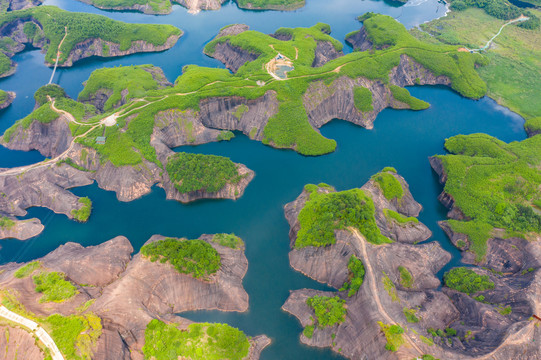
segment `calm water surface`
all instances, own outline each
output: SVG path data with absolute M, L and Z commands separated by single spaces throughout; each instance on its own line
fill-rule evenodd
M 287 253 L 289 249 L 288 226 L 283 214 L 283 206 L 297 197 L 306 183 L 326 182 L 341 190 L 362 186 L 373 174 L 385 166 L 394 166 L 408 182 L 414 197 L 425 207 L 419 218 L 434 232 L 433 239 L 454 255 L 446 269 L 459 263 L 460 255 L 437 225 L 437 221 L 445 219 L 446 210 L 436 199 L 442 189 L 426 158 L 442 151 L 445 138 L 458 134 L 484 132 L 506 141 L 524 140 L 523 119 L 485 98 L 479 101 L 468 100 L 445 88 L 439 87 L 415 87 L 410 89 L 412 94 L 432 104 L 429 109 L 421 112 L 385 110 L 378 116 L 373 130 L 367 130 L 337 119 L 321 129 L 322 135 L 338 140 L 336 153 L 320 157 L 304 157 L 288 150 L 276 150 L 249 139 L 241 134 L 231 141 L 177 149 L 188 152 L 224 155 L 255 170 L 256 176 L 240 200 L 205 200 L 186 205 L 166 200 L 164 190 L 155 187 L 149 195 L 129 203 L 118 202 L 114 193 L 102 190 L 93 185 L 73 190 L 78 196 L 88 196 L 93 200 L 94 210 L 88 224 L 79 224 L 43 208 L 29 209 L 27 217 L 39 217 L 46 227 L 42 235 L 27 241 L 5 240 L 0 242 L 0 263 L 31 260 L 42 256 L 68 241 L 75 241 L 85 246 L 99 244 L 118 235 L 128 236 L 136 251 L 153 234 L 194 238 L 204 233 L 233 232 L 245 240 L 249 267 L 243 284 L 250 296 L 250 310 L 243 314 L 212 311 L 195 312 L 182 315 L 196 321 L 226 322 L 241 329 L 250 335 L 267 334 L 274 343 L 262 353 L 262 359 L 332 359 L 340 357 L 328 350 L 321 350 L 303 346 L 298 340 L 301 328 L 297 320 L 279 309 L 291 290 L 307 287 L 318 289 L 328 289 L 289 268 Z M 292 12 L 240 11 L 233 2 L 225 4 L 222 10 L 191 15 L 176 5 L 172 14 L 165 16 L 151 16 L 134 13 L 108 12 L 71 0 L 47 0 L 46 4 L 59 6 L 68 10 L 104 14 L 115 19 L 132 22 L 173 24 L 183 29 L 185 34 L 174 48 L 164 53 L 136 55 L 109 60 L 91 59 L 78 63 L 72 68 L 59 70 L 55 80 L 74 98 L 82 88 L 82 83 L 94 69 L 110 66 L 151 63 L 163 68 L 170 82 L 180 75 L 182 66 L 193 63 L 206 66 L 223 67 L 220 63 L 201 54 L 204 44 L 214 37 L 221 27 L 231 23 L 246 23 L 253 29 L 269 33 L 280 27 L 310 26 L 319 21 L 331 24 L 334 36 L 339 39 L 359 27 L 354 17 L 367 11 L 376 11 L 396 17 L 409 27 L 442 15 L 446 7 L 434 1 L 416 2 L 400 7 L 381 1 L 336 1 L 308 0 L 305 8 Z M 18 54 L 14 59 L 20 65 L 15 75 L 0 82 L 0 88 L 17 92 L 17 99 L 11 107 L 0 113 L 0 132 L 30 112 L 34 104 L 32 96 L 35 90 L 48 81 L 52 70 L 43 65 L 43 55 L 35 49 Z M 35 162 L 43 158 L 36 152 L 23 153 L 0 148 L 0 167 L 11 167 Z

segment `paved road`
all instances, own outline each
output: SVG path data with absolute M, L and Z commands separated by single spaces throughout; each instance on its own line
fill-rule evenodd
M 19 324 L 31 330 L 50 351 L 53 360 L 64 360 L 63 356 L 53 340 L 47 332 L 35 322 L 19 315 L 9 310 L 5 306 L 1 305 L 0 308 L 0 316 L 1 316 L 11 321 Z

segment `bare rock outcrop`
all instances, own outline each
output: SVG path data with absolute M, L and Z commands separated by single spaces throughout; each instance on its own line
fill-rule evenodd
M 327 41 L 318 41 L 316 46 L 314 60 L 311 67 L 318 67 L 322 66 L 328 62 L 344 55 L 342 51 L 336 50 L 334 46 L 331 42 Z
M 36 218 L 24 220 L 9 219 L 15 223 L 10 226 L 0 227 L 0 239 L 13 238 L 19 240 L 25 240 L 29 239 L 38 235 L 43 231 L 44 227 L 40 220 Z M 2 217 L 0 214 L 0 218 Z
M 253 53 L 236 46 L 231 45 L 227 39 L 225 42 L 221 42 L 216 44 L 214 50 L 212 54 L 205 52 L 207 55 L 211 56 L 225 64 L 226 68 L 230 69 L 234 73 L 236 73 L 240 67 L 249 62 L 256 60 L 259 56 L 259 54 Z
M 43 352 L 37 345 L 34 336 L 21 328 L 7 325 L 5 326 L 0 326 L 0 350 L 0 360 L 29 359 L 41 360 L 45 358 L 45 354 Z
M 43 123 L 39 121 L 33 121 L 27 129 L 23 125 L 18 126 L 12 134 L 7 139 L 6 136 L 0 137 L 0 142 L 6 147 L 13 150 L 20 150 L 24 151 L 37 150 L 43 155 L 49 157 L 55 157 L 67 150 L 73 139 L 69 125 L 69 121 L 64 115 L 60 115 L 58 118 L 48 123 Z
M 312 296 L 338 296 L 345 300 L 347 313 L 344 321 L 331 327 L 316 327 L 311 337 L 301 334 L 300 341 L 310 346 L 329 347 L 350 359 L 409 359 L 429 354 L 442 359 L 503 359 L 513 356 L 523 359 L 536 359 L 541 352 L 541 334 L 531 316 L 541 308 L 537 294 L 541 291 L 541 279 L 539 274 L 541 246 L 534 242 L 497 239 L 489 240 L 486 259 L 482 265 L 494 271 L 475 269 L 477 273 L 488 276 L 496 286 L 492 289 L 469 295 L 444 287 L 436 275 L 452 257 L 435 242 L 411 245 L 416 242 L 425 240 L 431 233 L 426 227 L 403 229 L 403 235 L 397 235 L 382 214 L 383 209 L 390 209 L 409 216 L 417 216 L 422 207 L 413 200 L 403 177 L 393 174 L 403 187 L 404 193 L 402 200 L 394 199 L 390 201 L 383 196 L 378 186 L 371 180 L 361 188 L 372 197 L 374 203 L 376 223 L 383 234 L 397 241 L 389 244 L 375 245 L 370 243 L 355 229 L 335 230 L 336 243 L 329 246 L 296 248 L 295 243 L 300 226 L 298 216 L 310 196 L 306 190 L 293 202 L 284 207 L 286 217 L 290 225 L 290 263 L 292 267 L 313 279 L 339 289 L 352 275 L 348 270 L 349 258 L 354 255 L 363 262 L 365 273 L 363 282 L 357 293 L 349 295 L 348 291 L 326 292 L 306 289 L 293 291 L 282 308 L 298 318 L 303 327 L 314 324 L 315 312 L 305 301 Z M 402 336 L 404 343 L 395 353 L 384 349 L 387 341 L 379 323 L 390 325 L 398 324 L 405 330 Z M 427 341 L 429 328 L 436 329 L 451 328 L 457 331 L 455 336 L 436 336 Z M 408 321 L 405 315 L 406 311 L 412 311 L 417 321 Z M 413 280 L 409 284 L 403 280 L 404 268 Z M 319 187 L 317 191 L 327 194 L 332 188 Z
M 186 274 L 180 274 L 170 263 L 152 262 L 140 254 L 132 256 L 133 249 L 127 238 L 121 236 L 96 246 L 84 247 L 74 243 L 67 243 L 39 260 L 42 270 L 63 272 L 67 279 L 77 286 L 79 294 L 59 304 L 39 304 L 38 299 L 41 295 L 36 293 L 30 276 L 20 279 L 12 276 L 23 264 L 10 263 L 0 267 L 0 286 L 13 292 L 26 309 L 40 316 L 47 316 L 54 313 L 60 313 L 66 316 L 75 313 L 77 307 L 90 300 L 88 311 L 98 315 L 102 322 L 102 332 L 93 349 L 93 359 L 120 359 L 131 360 L 144 358 L 141 349 L 145 341 L 144 332 L 147 325 L 153 318 L 176 323 L 184 327 L 192 322 L 175 314 L 186 311 L 201 310 L 246 311 L 248 307 L 248 295 L 243 288 L 242 280 L 247 271 L 248 263 L 242 248 L 234 249 L 213 243 L 213 235 L 204 235 L 199 238 L 209 243 L 220 254 L 221 264 L 219 270 L 208 279 L 198 279 Z M 262 350 L 270 343 L 270 339 L 263 335 L 252 338 L 249 359 L 257 360 Z M 154 235 L 147 243 L 162 240 L 163 236 Z
M 373 50 L 373 44 L 368 37 L 366 31 L 363 26 L 363 28 L 350 34 L 346 37 L 345 41 L 352 46 L 354 50 L 361 51 Z
M 7 8 L 4 10 L 8 11 L 21 10 L 41 5 L 43 1 L 44 0 L 6 0 L 6 2 Z

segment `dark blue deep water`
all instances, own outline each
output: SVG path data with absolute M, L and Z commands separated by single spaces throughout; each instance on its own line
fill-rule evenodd
M 28 209 L 28 217 L 39 217 L 46 227 L 40 236 L 24 242 L 13 240 L 0 241 L 0 263 L 27 261 L 42 256 L 68 241 L 78 242 L 85 246 L 99 244 L 118 235 L 128 236 L 136 251 L 153 234 L 194 238 L 204 233 L 233 232 L 244 239 L 250 267 L 243 283 L 250 296 L 250 310 L 245 313 L 196 312 L 184 315 L 195 321 L 226 322 L 241 329 L 250 335 L 267 334 L 274 343 L 263 352 L 262 359 L 331 359 L 340 357 L 330 351 L 306 347 L 299 343 L 298 337 L 302 329 L 297 321 L 280 309 L 291 290 L 307 287 L 321 289 L 325 287 L 293 271 L 288 264 L 289 228 L 283 214 L 283 206 L 296 198 L 306 183 L 326 182 L 341 190 L 362 186 L 374 173 L 386 166 L 394 166 L 408 182 L 414 197 L 425 207 L 419 218 L 434 232 L 433 239 L 454 255 L 449 267 L 459 264 L 460 256 L 437 225 L 437 221 L 445 219 L 446 209 L 436 200 L 442 188 L 428 163 L 428 156 L 443 152 L 444 139 L 454 135 L 484 132 L 506 141 L 524 140 L 523 119 L 501 107 L 488 98 L 477 101 L 465 99 L 448 89 L 440 87 L 413 87 L 411 94 L 431 103 L 431 108 L 422 112 L 385 110 L 378 116 L 373 130 L 367 130 L 337 119 L 321 129 L 323 135 L 337 140 L 338 146 L 335 153 L 319 157 L 304 157 L 292 151 L 272 149 L 239 134 L 233 141 L 177 149 L 188 152 L 224 155 L 255 170 L 256 176 L 240 200 L 204 200 L 187 205 L 165 200 L 164 190 L 155 187 L 149 195 L 129 203 L 118 202 L 114 193 L 101 190 L 95 185 L 73 190 L 78 195 L 91 197 L 95 209 L 88 223 L 80 224 L 41 208 Z M 445 14 L 445 7 L 434 1 L 420 2 L 410 1 L 414 6 L 395 7 L 392 2 L 341 0 L 337 1 L 307 0 L 307 7 L 294 12 L 252 12 L 239 10 L 234 3 L 227 3 L 221 10 L 191 15 L 176 5 L 173 14 L 165 16 L 151 16 L 134 13 L 106 12 L 72 0 L 47 0 L 46 4 L 59 6 L 67 10 L 99 13 L 127 22 L 168 23 L 184 29 L 185 34 L 174 48 L 163 53 L 137 55 L 108 60 L 91 59 L 78 63 L 72 68 L 59 70 L 55 79 L 74 98 L 91 72 L 99 67 L 150 63 L 162 67 L 171 82 L 179 76 L 183 65 L 194 63 L 206 66 L 221 67 L 220 63 L 203 55 L 200 51 L 222 26 L 232 23 L 247 23 L 254 29 L 269 33 L 280 27 L 310 26 L 319 21 L 329 23 L 336 38 L 341 39 L 349 32 L 360 27 L 354 17 L 369 10 L 393 15 L 409 27 Z M 16 75 L 0 81 L 0 88 L 17 92 L 17 99 L 11 107 L 0 113 L 0 133 L 31 111 L 34 105 L 33 92 L 48 81 L 52 70 L 43 65 L 43 55 L 37 50 L 28 50 L 13 58 L 19 65 Z M 41 160 L 41 155 L 35 152 L 23 153 L 0 148 L 0 167 L 12 167 Z

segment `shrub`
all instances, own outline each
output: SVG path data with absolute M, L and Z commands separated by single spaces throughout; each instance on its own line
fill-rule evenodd
M 300 226 L 295 244 L 295 248 L 302 248 L 308 246 L 327 246 L 335 243 L 334 231 L 340 229 L 346 229 L 349 227 L 355 227 L 366 237 L 367 241 L 376 244 L 390 242 L 390 240 L 383 236 L 376 224 L 374 215 L 375 209 L 372 199 L 360 188 L 339 192 L 321 193 L 317 191 L 312 191 L 308 200 L 300 212 L 298 218 Z
M 70 282 L 65 280 L 65 275 L 57 272 L 44 272 L 33 276 L 33 281 L 36 286 L 35 291 L 39 293 L 43 293 L 43 296 L 39 299 L 40 303 L 49 302 L 61 302 L 70 298 L 77 294 L 77 289 Z
M 354 104 L 357 109 L 362 112 L 369 112 L 373 110 L 372 101 L 372 95 L 371 91 L 367 88 L 363 87 L 353 87 L 354 100 Z
M 15 225 L 15 221 L 9 218 L 4 216 L 0 216 L 0 229 L 7 230 L 8 230 L 12 229 Z
M 175 324 L 167 324 L 154 318 L 147 326 L 145 332 L 145 345 L 141 348 L 146 359 L 165 360 L 180 358 L 187 358 L 195 360 L 219 360 L 223 359 L 238 360 L 244 359 L 249 355 L 250 344 L 246 335 L 241 331 L 226 324 L 196 323 L 190 324 L 185 331 L 177 328 Z
M 180 240 L 168 238 L 163 240 L 153 242 L 143 246 L 141 252 L 144 256 L 149 257 L 152 262 L 158 260 L 162 263 L 168 262 L 180 273 L 189 274 L 197 278 L 201 278 L 205 279 L 217 272 L 220 267 L 221 261 L 220 255 L 211 245 L 204 241 L 200 240 Z
M 210 193 L 216 192 L 220 190 L 227 184 L 237 184 L 241 179 L 236 166 L 229 158 L 212 155 L 193 154 L 185 153 L 178 153 L 170 157 L 166 167 L 167 172 L 176 189 L 182 193 L 187 193 L 197 191 L 202 191 Z
M 385 348 L 390 351 L 395 352 L 399 349 L 401 345 L 405 343 L 403 336 L 404 330 L 400 325 L 395 324 L 393 325 L 385 324 L 380 321 L 377 321 L 381 329 L 384 333 L 387 341 Z
M 38 106 L 45 104 L 49 101 L 47 97 L 48 96 L 54 99 L 58 99 L 62 98 L 67 97 L 67 95 L 64 89 L 58 85 L 54 84 L 49 84 L 39 88 L 34 94 L 34 98 Z
M 225 234 L 221 233 L 223 234 L 215 234 L 213 237 L 212 241 L 221 245 L 224 246 L 234 249 L 241 249 L 244 245 L 244 243 L 241 238 L 237 236 L 234 234 Z
M 80 222 L 84 222 L 88 221 L 89 218 L 91 213 L 92 207 L 92 201 L 87 197 L 82 197 L 84 198 L 80 198 L 78 202 L 82 205 L 78 210 L 72 210 L 71 214 L 76 221 Z
M 403 287 L 407 288 L 411 288 L 413 285 L 414 281 L 413 277 L 408 269 L 403 266 L 399 266 L 398 268 L 400 275 L 400 283 Z
M 41 267 L 41 263 L 38 261 L 33 261 L 19 268 L 13 275 L 17 278 L 24 278 L 28 276 Z
M 311 339 L 313 335 L 314 329 L 315 329 L 314 325 L 308 325 L 304 328 L 303 333 L 307 338 Z
M 403 312 L 406 318 L 406 320 L 410 323 L 415 323 L 419 322 L 419 318 L 416 315 L 416 310 L 413 309 L 403 308 Z
M 348 293 L 348 297 L 350 297 L 357 293 L 361 286 L 363 282 L 365 273 L 365 269 L 363 264 L 361 260 L 356 257 L 355 255 L 351 255 L 348 264 L 348 269 L 349 273 L 348 278 L 340 290 L 341 291 L 349 290 Z
M 371 179 L 379 186 L 383 193 L 386 199 L 390 200 L 395 199 L 400 200 L 404 193 L 404 191 L 401 184 L 395 176 L 388 172 L 381 172 L 371 177 L 373 178 Z
M 407 217 L 395 211 L 388 209 L 383 209 L 383 212 L 389 222 L 393 221 L 393 220 L 397 222 L 398 224 L 402 224 L 415 223 L 415 224 L 419 223 L 419 220 L 415 217 Z
M 444 281 L 446 286 L 452 289 L 468 294 L 468 295 L 474 293 L 481 291 L 489 290 L 494 288 L 494 283 L 489 279 L 488 275 L 478 275 L 477 273 L 470 269 L 462 267 L 454 268 L 444 274 Z
M 306 302 L 308 306 L 312 308 L 315 312 L 316 324 L 319 328 L 331 327 L 344 321 L 347 313 L 345 306 L 345 300 L 341 299 L 337 296 L 332 297 L 322 296 L 314 296 L 309 298 L 308 298 Z

